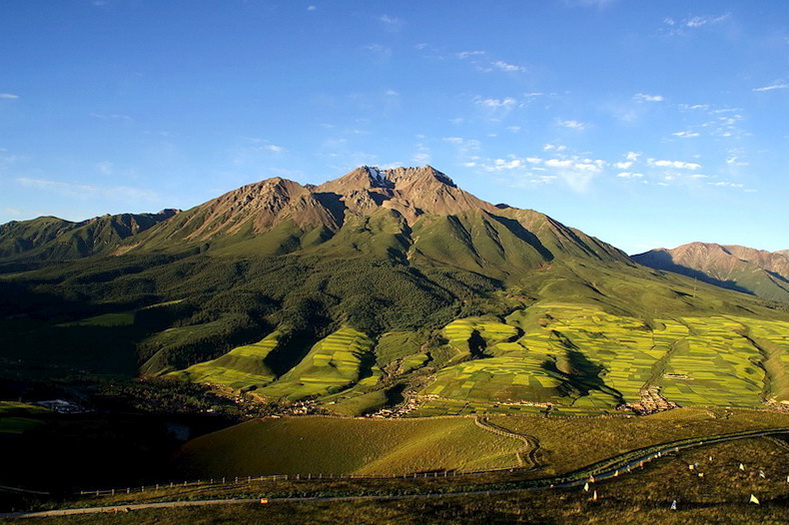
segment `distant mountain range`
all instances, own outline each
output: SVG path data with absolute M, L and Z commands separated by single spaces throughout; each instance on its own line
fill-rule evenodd
M 752 294 L 770 300 L 789 302 L 789 250 L 770 252 L 734 245 L 723 245 L 708 243 L 694 242 L 671 249 L 659 248 L 631 257 L 639 263 L 657 269 L 683 274 L 717 286 Z

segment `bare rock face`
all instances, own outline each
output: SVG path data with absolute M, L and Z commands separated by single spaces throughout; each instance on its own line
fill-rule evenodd
M 399 211 L 410 225 L 423 214 L 446 216 L 477 209 L 493 211 L 496 207 L 479 199 L 457 187 L 451 178 L 427 165 L 420 168 L 398 168 L 380 171 L 376 168 L 364 166 L 338 179 L 317 186 L 315 191 L 340 195 L 348 210 L 353 214 L 368 215 L 371 210 L 383 207 Z

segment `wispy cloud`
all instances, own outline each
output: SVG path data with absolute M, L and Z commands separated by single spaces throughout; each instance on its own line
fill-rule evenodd
M 731 16 L 727 13 L 722 15 L 700 16 L 695 16 L 687 19 L 683 21 L 685 26 L 691 28 L 695 28 L 700 27 L 711 24 L 716 24 L 722 22 L 726 20 Z
M 581 131 L 585 130 L 587 126 L 585 123 L 575 120 L 558 120 L 557 125 L 561 127 L 574 130 Z
M 701 168 L 700 164 L 682 161 L 672 160 L 662 160 L 648 159 L 648 165 L 655 167 L 668 168 L 688 170 L 695 170 Z
M 518 101 L 511 97 L 501 99 L 476 97 L 475 102 L 477 104 L 488 108 L 497 109 L 504 108 L 508 109 L 516 107 L 518 105 Z
M 110 175 L 114 173 L 114 164 L 109 161 L 98 162 L 95 166 L 97 171 L 102 174 L 106 175 Z
M 691 131 L 683 131 L 679 132 L 676 132 L 671 135 L 679 137 L 684 138 L 691 138 L 700 136 L 700 133 Z
M 394 32 L 399 31 L 402 25 L 403 25 L 403 21 L 399 18 L 387 15 L 383 15 L 378 18 L 378 21 L 382 23 L 385 29 L 390 32 Z
M 672 36 L 680 36 L 689 34 L 689 32 L 697 30 L 702 27 L 718 25 L 730 19 L 731 13 L 725 13 L 720 15 L 700 15 L 683 18 L 666 17 L 664 20 L 665 32 Z
M 472 51 L 463 51 L 456 54 L 457 58 L 464 60 L 473 57 L 486 55 L 486 51 L 478 50 Z
M 719 187 L 742 188 L 744 187 L 744 184 L 738 183 L 734 183 L 727 181 L 719 181 L 717 182 L 708 182 L 707 184 L 711 186 Z
M 752 89 L 755 92 L 763 92 L 781 89 L 785 89 L 789 88 L 789 84 L 784 81 L 774 81 L 773 83 L 760 87 Z
M 7 93 L 0 93 L 0 99 L 18 99 L 19 97 L 18 95 Z
M 660 102 L 664 100 L 664 97 L 661 95 L 655 95 L 640 93 L 638 93 L 633 96 L 633 100 L 640 102 Z
M 388 59 L 392 54 L 391 48 L 385 46 L 380 44 L 372 44 L 365 47 L 368 51 L 370 51 L 375 54 L 378 58 L 383 59 Z
M 132 117 L 124 114 L 104 114 L 90 113 L 91 117 L 99 119 L 112 119 L 123 120 L 129 122 L 133 121 Z
M 499 60 L 492 62 L 492 66 L 496 69 L 503 71 L 510 72 L 523 72 L 527 71 L 527 67 L 511 64 L 501 60 Z
M 588 191 L 594 178 L 602 174 L 607 164 L 604 160 L 572 155 L 559 154 L 555 157 L 545 159 L 538 157 L 519 157 L 512 154 L 506 157 L 482 159 L 477 165 L 488 173 L 508 174 L 520 181 L 515 185 L 522 186 L 526 183 L 531 184 L 550 184 L 557 181 L 564 182 L 571 190 L 581 193 Z M 558 153 L 555 147 L 548 151 Z
M 313 5 L 309 5 L 307 8 L 307 11 L 315 11 L 317 10 L 317 6 Z

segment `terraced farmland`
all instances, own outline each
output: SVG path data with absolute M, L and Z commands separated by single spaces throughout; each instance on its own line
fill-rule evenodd
M 296 400 L 315 395 L 323 395 L 336 393 L 358 382 L 376 383 L 380 370 L 373 365 L 374 356 L 371 351 L 374 341 L 365 334 L 349 327 L 344 327 L 315 344 L 301 362 L 285 374 L 280 379 L 261 390 L 262 395 L 274 398 L 286 398 L 290 400 Z
M 664 376 L 658 381 L 666 397 L 682 405 L 752 406 L 760 404 L 765 378 L 764 371 L 759 365 L 761 358 L 759 351 L 743 335 L 745 319 L 716 317 L 701 318 L 684 318 L 691 332 L 673 354 L 667 364 Z
M 318 342 L 298 364 L 278 378 L 266 365 L 266 357 L 278 347 L 281 335 L 277 331 L 257 343 L 237 348 L 224 356 L 170 375 L 185 380 L 219 384 L 238 389 L 255 389 L 265 397 L 295 401 L 316 395 L 327 408 L 345 415 L 361 415 L 391 403 L 382 388 L 383 366 L 390 378 L 422 376 L 415 394 L 420 406 L 413 415 L 449 415 L 488 412 L 531 412 L 551 406 L 560 413 L 586 413 L 613 410 L 626 404 L 639 411 L 651 396 L 658 396 L 660 403 L 694 406 L 756 407 L 769 402 L 789 402 L 789 323 L 734 316 L 685 317 L 644 319 L 614 315 L 594 306 L 543 302 L 513 312 L 502 319 L 491 316 L 456 319 L 440 330 L 447 344 L 429 349 L 415 332 L 392 332 L 383 334 L 377 344 L 370 336 L 347 326 Z
M 196 364 L 182 371 L 170 373 L 168 377 L 186 381 L 223 385 L 240 390 L 249 390 L 263 387 L 272 382 L 276 377 L 274 373 L 266 363 L 266 357 L 280 345 L 281 332 L 275 331 L 256 343 L 235 348 L 226 354 L 214 360 Z
M 458 354 L 459 358 L 482 355 L 487 348 L 516 337 L 520 331 L 515 327 L 496 320 L 482 317 L 474 317 L 456 320 L 446 326 L 442 331 L 443 335 L 448 339 L 450 345 Z
M 664 398 L 679 405 L 750 407 L 763 405 L 765 398 L 780 401 L 789 399 L 789 323 L 769 322 L 734 316 L 688 317 L 673 319 L 654 319 L 648 324 L 640 319 L 613 315 L 592 307 L 551 303 L 543 303 L 510 314 L 504 321 L 518 333 L 496 327 L 499 334 L 523 333 L 520 337 L 500 338 L 485 347 L 485 352 L 494 356 L 459 363 L 441 370 L 422 391 L 425 401 L 418 415 L 464 413 L 465 407 L 474 407 L 470 412 L 494 410 L 496 404 L 510 405 L 505 411 L 512 410 L 519 402 L 548 403 L 567 407 L 577 411 L 610 409 L 622 403 L 637 404 L 647 389 L 658 387 Z M 480 322 L 478 318 L 452 322 L 443 331 L 453 346 L 462 347 Z

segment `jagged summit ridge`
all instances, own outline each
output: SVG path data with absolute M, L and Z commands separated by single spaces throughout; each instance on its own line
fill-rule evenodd
M 245 185 L 183 212 L 178 213 L 145 231 L 106 247 L 107 253 L 118 255 L 141 252 L 195 250 L 221 254 L 267 256 L 302 253 L 320 256 L 345 257 L 363 254 L 408 264 L 412 261 L 456 267 L 497 278 L 508 278 L 566 256 L 631 264 L 626 255 L 615 248 L 534 211 L 494 205 L 480 199 L 458 187 L 451 178 L 429 165 L 419 167 L 403 167 L 388 169 L 362 166 L 338 178 L 316 186 L 276 177 Z

